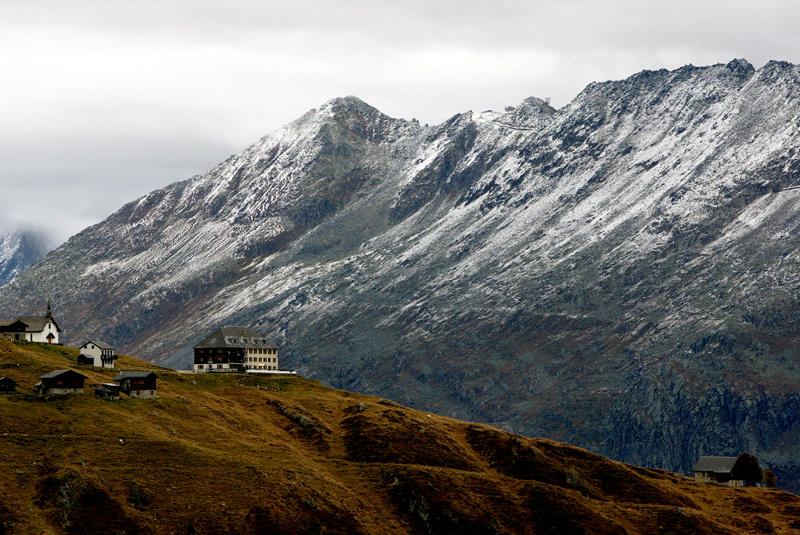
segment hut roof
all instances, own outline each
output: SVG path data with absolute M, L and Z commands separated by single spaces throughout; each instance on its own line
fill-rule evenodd
M 18 319 L 14 320 L 0 322 L 0 332 L 27 332 L 28 325 Z
M 52 322 L 55 326 L 58 332 L 62 331 L 52 316 L 21 316 L 18 320 L 26 325 L 25 332 L 42 332 L 49 321 Z
M 737 460 L 737 457 L 715 456 L 701 456 L 698 460 L 694 467 L 694 471 L 699 472 L 730 473 L 732 470 Z
M 69 369 L 57 369 L 59 370 L 54 370 L 46 374 L 39 377 L 39 379 L 50 379 L 58 377 L 65 374 L 73 374 L 87 379 L 88 377 L 73 370 Z
M 128 378 L 131 379 L 142 378 L 146 378 L 152 375 L 158 377 L 154 372 L 150 371 L 135 371 L 126 371 L 122 372 L 115 376 L 113 380 L 116 381 Z
M 94 340 L 89 340 L 79 347 L 81 348 L 85 348 L 84 347 L 91 343 L 102 349 L 109 349 L 113 350 L 115 348 L 112 346 L 102 341 Z

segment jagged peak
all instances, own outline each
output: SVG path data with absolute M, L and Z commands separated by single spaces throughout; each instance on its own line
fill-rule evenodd
M 689 64 L 673 69 L 642 70 L 624 79 L 599 82 L 592 82 L 585 87 L 567 107 L 581 105 L 582 102 L 589 101 L 599 98 L 617 97 L 623 92 L 634 90 L 632 94 L 647 93 L 662 85 L 703 79 L 713 83 L 715 79 L 721 86 L 730 88 L 735 90 L 752 77 L 757 72 L 754 68 L 746 59 L 736 58 L 725 64 L 721 63 L 703 66 L 697 66 Z
M 761 69 L 774 70 L 792 69 L 795 65 L 787 61 L 781 60 L 769 60 Z
M 284 138 L 287 136 L 308 135 L 303 133 L 309 128 L 315 129 L 330 121 L 347 123 L 349 128 L 354 129 L 374 140 L 383 138 L 381 131 L 386 131 L 411 122 L 389 116 L 355 96 L 350 95 L 343 97 L 338 97 L 328 100 L 319 107 L 311 109 L 303 115 L 280 130 L 280 132 L 272 137 Z
M 750 62 L 743 58 L 735 58 L 726 64 L 726 67 L 730 70 L 736 72 L 749 73 L 751 74 L 756 70 Z
M 355 115 L 367 118 L 391 118 L 376 108 L 370 105 L 356 96 L 349 95 L 344 97 L 337 97 L 329 100 L 319 107 L 318 114 L 325 115 L 335 115 L 339 114 L 350 115 Z
M 374 108 L 361 99 L 353 95 L 348 95 L 343 97 L 335 97 L 325 102 L 321 107 L 322 109 L 331 108 L 365 108 L 363 107 L 378 111 Z
M 798 71 L 797 66 L 787 61 L 775 60 L 770 60 L 757 71 L 758 75 L 759 81 L 765 83 L 774 83 L 783 78 L 788 78 L 797 79 L 798 75 Z
M 549 114 L 553 113 L 555 110 L 550 104 L 549 98 L 543 99 L 532 96 L 524 99 L 520 105 L 516 107 L 515 111 L 526 110 L 534 111 Z

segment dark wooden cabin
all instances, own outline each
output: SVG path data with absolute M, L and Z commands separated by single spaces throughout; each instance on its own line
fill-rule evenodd
M 36 386 L 40 394 L 63 394 L 84 393 L 84 382 L 87 377 L 69 368 L 64 370 L 55 370 L 49 373 L 39 377 L 40 382 Z
M 114 381 L 120 386 L 120 391 L 131 397 L 142 398 L 153 398 L 157 397 L 156 386 L 157 388 L 157 375 L 151 371 L 124 371 L 114 377 Z
M 731 473 L 737 461 L 737 457 L 717 456 L 700 456 L 694 467 L 694 476 L 695 480 L 705 482 L 711 482 L 733 486 L 742 486 L 743 482 L 731 479 Z
M 14 392 L 16 388 L 16 381 L 8 377 L 0 377 L 0 393 L 7 393 Z
M 28 325 L 19 320 L 0 322 L 0 337 L 2 337 L 14 341 L 24 341 L 28 339 L 28 337 L 25 333 L 28 328 Z

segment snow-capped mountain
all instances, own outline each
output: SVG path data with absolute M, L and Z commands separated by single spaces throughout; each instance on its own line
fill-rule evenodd
M 52 249 L 45 234 L 36 231 L 17 230 L 13 231 L 0 232 L 0 286 L 7 284 L 23 270 L 45 256 L 46 253 Z
M 798 345 L 800 310 L 800 68 L 774 61 L 757 70 L 741 59 L 723 65 L 642 72 L 625 80 L 591 84 L 563 109 L 532 97 L 507 112 L 462 113 L 435 127 L 391 118 L 353 97 L 332 100 L 203 174 L 150 193 L 75 236 L 0 292 L 0 309 L 8 311 L 22 300 L 39 303 L 50 294 L 60 323 L 73 343 L 93 335 L 118 343 L 123 350 L 174 366 L 188 366 L 192 344 L 220 324 L 249 324 L 282 344 L 282 364 L 334 385 L 388 397 L 418 407 L 581 445 L 623 461 L 687 471 L 698 455 L 757 453 L 790 488 L 800 488 L 800 369 Z

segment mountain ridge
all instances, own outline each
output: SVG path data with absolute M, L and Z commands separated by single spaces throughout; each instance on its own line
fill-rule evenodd
M 589 84 L 571 103 L 557 110 L 535 97 L 506 112 L 465 112 L 433 126 L 388 117 L 354 97 L 335 98 L 205 173 L 154 191 L 73 238 L 0 292 L 0 311 L 49 293 L 69 336 L 99 335 L 162 364 L 187 365 L 192 344 L 221 323 L 249 324 L 281 343 L 282 362 L 337 386 L 388 397 L 413 406 L 521 432 L 565 440 L 625 461 L 685 471 L 699 454 L 735 454 L 747 448 L 769 461 L 788 488 L 799 488 L 800 468 L 795 461 L 800 430 L 796 347 L 800 332 L 798 213 L 800 174 L 798 103 L 800 76 L 797 66 L 773 61 L 757 69 L 739 59 L 727 64 L 643 72 L 623 80 Z

